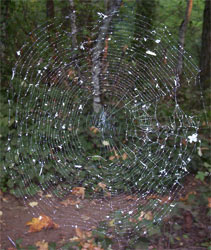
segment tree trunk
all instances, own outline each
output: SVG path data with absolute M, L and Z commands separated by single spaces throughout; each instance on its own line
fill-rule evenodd
M 200 67 L 201 71 L 201 81 L 203 89 L 206 89 L 210 87 L 211 73 L 211 24 L 211 4 L 210 0 L 205 0 L 205 4 L 203 20 L 202 42 L 201 49 Z
M 74 6 L 74 2 L 73 0 L 69 0 L 71 10 L 70 13 L 71 24 L 72 38 L 72 42 L 73 48 L 76 48 L 77 44 L 77 40 L 76 36 L 77 32 L 76 19 L 75 9 Z
M 54 1 L 52 0 L 47 0 L 46 5 L 46 10 L 47 18 L 54 18 Z
M 3 64 L 5 65 L 7 65 L 8 61 L 6 54 L 7 54 L 6 47 L 7 49 L 8 36 L 8 32 L 7 30 L 9 17 L 10 15 L 9 6 L 11 2 L 10 0 L 6 0 L 2 1 L 2 2 L 0 6 L 1 8 L 1 13 L 2 17 L 1 24 L 0 43 L 0 61 L 5 63 Z M 0 70 L 0 79 L 2 79 L 2 77 L 5 73 L 3 72 L 5 69 L 6 68 L 2 65 L 1 69 Z
M 181 24 L 179 30 L 179 44 L 178 61 L 177 72 L 179 76 L 182 74 L 183 66 L 183 57 L 184 51 L 185 35 L 187 28 L 190 17 L 192 10 L 193 0 L 187 0 L 187 5 L 184 19 Z
M 101 96 L 100 82 L 99 78 L 101 71 L 101 66 L 102 62 L 101 61 L 101 57 L 103 50 L 105 46 L 106 39 L 110 24 L 112 19 L 119 7 L 122 1 L 118 0 L 112 0 L 104 3 L 108 6 L 107 17 L 104 18 L 102 25 L 100 28 L 99 33 L 97 40 L 97 42 L 93 52 L 92 65 L 92 78 L 94 90 L 93 107 L 94 112 L 97 113 L 102 109 Z

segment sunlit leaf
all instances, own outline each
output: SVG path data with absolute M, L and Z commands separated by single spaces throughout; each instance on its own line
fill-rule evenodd
M 29 206 L 34 207 L 38 205 L 38 202 L 31 202 L 30 201 Z
M 99 132 L 99 129 L 93 126 L 89 128 L 90 131 L 95 134 Z
M 124 160 L 126 160 L 128 157 L 129 156 L 125 153 L 123 153 L 122 158 Z
M 53 222 L 51 218 L 47 216 L 42 214 L 42 215 L 38 216 L 40 217 L 35 218 L 35 217 L 30 221 L 25 224 L 28 226 L 30 226 L 29 231 L 30 232 L 38 232 L 42 230 L 43 229 L 55 229 L 59 228 L 59 225 Z
M 41 241 L 36 242 L 36 244 L 35 244 L 38 248 L 38 250 L 48 250 L 48 242 L 45 242 L 45 240 Z
M 69 198 L 61 202 L 60 203 L 66 207 L 70 205 L 75 205 L 80 203 L 80 200 L 73 200 Z
M 110 227 L 114 227 L 115 226 L 114 221 L 115 223 L 115 219 L 111 219 L 113 220 L 109 221 L 109 225 Z
M 85 188 L 83 187 L 74 187 L 72 190 L 72 194 L 83 199 L 84 199 L 85 195 Z
M 153 220 L 153 215 L 151 211 L 148 211 L 144 216 L 145 219 L 148 220 Z
M 211 197 L 209 197 L 208 200 L 208 207 L 211 208 Z
M 105 184 L 101 182 L 97 184 L 99 185 L 98 186 L 102 188 L 104 191 L 106 187 L 106 184 Z
M 106 140 L 102 141 L 102 144 L 105 146 L 109 146 L 110 145 L 109 141 L 104 141 Z

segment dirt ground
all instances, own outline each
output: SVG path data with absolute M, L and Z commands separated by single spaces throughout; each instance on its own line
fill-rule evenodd
M 14 247 L 14 242 L 21 237 L 23 246 L 32 245 L 38 241 L 42 241 L 44 239 L 49 242 L 59 242 L 61 243 L 67 241 L 75 236 L 75 228 L 77 227 L 85 231 L 90 231 L 97 227 L 100 221 L 105 220 L 110 213 L 121 208 L 121 210 L 126 212 L 131 209 L 134 211 L 136 204 L 129 199 L 124 194 L 117 197 L 105 199 L 95 199 L 91 201 L 88 199 L 78 199 L 72 195 L 68 196 L 63 202 L 48 195 L 42 196 L 39 200 L 35 199 L 28 200 L 26 201 L 18 199 L 11 195 L 5 195 L 2 197 L 1 208 L 2 213 L 1 220 L 1 248 L 6 249 L 10 247 Z M 59 225 L 59 229 L 47 230 L 43 230 L 39 232 L 33 233 L 28 232 L 29 227 L 25 224 L 30 221 L 31 221 L 32 217 L 39 217 L 40 214 L 44 214 L 52 218 L 55 223 Z M 32 208 L 29 204 L 34 202 L 38 202 L 38 205 Z
M 18 199 L 11 195 L 1 193 L 0 222 L 1 231 L 0 232 L 0 249 L 15 249 L 15 243 L 17 239 L 22 239 L 21 246 L 35 245 L 36 242 L 44 240 L 48 242 L 56 242 L 59 246 L 76 236 L 75 231 L 76 226 L 82 230 L 90 231 L 97 227 L 100 221 L 105 220 L 110 213 L 120 209 L 127 212 L 136 210 L 137 205 L 136 200 L 125 195 L 120 195 L 115 197 L 94 199 L 92 200 L 86 199 L 80 199 L 71 194 L 62 201 L 48 194 L 40 194 L 37 199 L 23 200 Z M 153 238 L 149 249 L 193 249 L 195 250 L 208 249 L 210 248 L 197 246 L 196 242 L 203 242 L 208 241 L 211 229 L 210 222 L 210 218 L 205 217 L 205 208 L 202 204 L 202 206 L 192 211 L 191 208 L 187 209 L 183 209 L 182 213 L 170 218 L 166 223 L 166 227 L 163 234 Z M 39 217 L 40 214 L 44 214 L 52 218 L 55 223 L 59 225 L 58 229 L 41 230 L 40 232 L 30 233 L 29 228 L 26 223 L 32 220 L 33 217 Z M 186 183 L 186 189 L 183 197 L 197 188 L 199 184 L 189 178 Z M 112 249 L 125 249 L 126 242 L 116 241 Z M 169 239 L 166 235 L 165 231 L 173 235 L 176 240 L 173 248 L 171 248 L 172 244 L 168 243 Z M 182 227 L 177 231 L 168 226 L 176 222 Z M 184 234 L 188 235 L 188 239 L 182 238 Z M 146 249 L 139 247 L 135 249 Z

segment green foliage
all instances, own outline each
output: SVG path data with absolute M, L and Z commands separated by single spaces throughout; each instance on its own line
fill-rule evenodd
M 78 132 L 78 137 L 81 144 L 90 157 L 88 161 L 84 162 L 78 151 L 78 165 L 83 165 L 81 170 L 74 168 L 75 162 L 71 160 L 72 155 L 68 155 L 68 148 L 75 147 L 71 142 L 71 136 L 67 129 L 63 130 L 58 136 L 54 127 L 57 124 L 52 122 L 51 130 L 55 137 L 52 144 L 58 146 L 51 150 L 44 146 L 44 141 L 49 140 L 48 130 L 45 126 L 45 116 L 49 110 L 43 105 L 42 107 L 43 113 L 40 117 L 42 126 L 39 128 L 40 134 L 39 141 L 35 141 L 29 142 L 28 137 L 22 132 L 23 147 L 17 148 L 20 131 L 15 125 L 16 99 L 12 100 L 14 107 L 8 114 L 8 99 L 14 98 L 8 95 L 9 84 L 11 77 L 12 69 L 17 59 L 16 51 L 18 51 L 25 41 L 33 42 L 33 31 L 30 37 L 29 33 L 39 25 L 46 21 L 46 10 L 45 1 L 40 1 L 32 0 L 28 1 L 22 0 L 18 1 L 10 0 L 6 8 L 5 2 L 3 2 L 3 14 L 0 21 L 5 24 L 5 31 L 1 34 L 4 47 L 3 63 L 1 71 L 2 75 L 2 86 L 0 94 L 0 130 L 1 150 L 0 161 L 1 165 L 0 170 L 1 177 L 0 182 L 0 188 L 4 191 L 8 190 L 17 196 L 28 194 L 34 195 L 41 187 L 45 190 L 53 184 L 55 194 L 59 195 L 67 193 L 71 188 L 79 183 L 87 188 L 91 194 L 102 178 L 109 187 L 109 180 L 118 173 L 122 179 L 122 183 L 117 183 L 113 185 L 113 189 L 127 192 L 137 181 L 137 189 L 143 188 L 143 183 L 147 180 L 138 181 L 138 176 L 133 169 L 128 166 L 129 159 L 132 159 L 133 155 L 128 151 L 126 160 L 119 159 L 109 160 L 109 157 L 115 152 L 109 152 L 102 143 L 100 133 L 92 133 L 88 128 L 85 132 L 86 117 L 79 122 L 81 126 Z M 121 11 L 129 15 L 133 15 L 133 11 L 138 9 L 139 14 L 143 14 L 151 18 L 155 27 L 159 26 L 158 22 L 165 22 L 172 34 L 176 36 L 180 24 L 184 16 L 184 2 L 175 0 L 171 1 L 160 0 L 160 1 L 141 2 L 141 6 L 135 4 L 131 1 L 125 1 Z M 203 1 L 199 1 L 194 2 L 192 17 L 188 30 L 186 40 L 186 47 L 198 62 L 202 19 L 202 12 L 204 5 Z M 88 2 L 81 4 L 81 1 L 77 0 L 75 4 L 77 16 L 77 25 L 81 26 L 89 21 L 96 21 L 100 18 L 97 12 L 105 12 L 104 1 L 95 2 L 94 7 L 91 7 Z M 198 156 L 191 167 L 197 172 L 198 170 L 197 178 L 204 179 L 210 171 L 210 164 L 208 160 L 208 151 L 202 151 L 203 156 Z M 193 94 L 192 87 L 188 86 L 189 87 L 180 93 L 180 102 L 186 112 L 193 108 L 200 113 L 199 107 L 193 99 Z M 69 15 L 68 1 L 64 1 L 54 0 L 56 16 L 64 19 L 64 15 Z M 167 122 L 163 118 L 169 115 L 171 110 L 168 105 L 163 105 L 159 110 L 160 122 Z M 108 140 L 110 145 L 115 144 L 120 148 L 119 157 L 124 153 L 121 145 L 125 139 L 121 132 L 118 140 Z M 22 112 L 24 124 L 25 104 L 32 108 L 34 107 L 29 95 L 22 99 L 24 104 L 20 108 L 20 112 Z M 54 153 L 60 157 L 65 154 L 65 158 L 62 163 L 62 167 L 55 164 Z M 62 151 L 58 148 L 61 136 L 68 138 L 68 142 L 64 145 Z M 32 157 L 38 148 L 38 143 L 42 147 L 37 160 L 32 162 Z M 32 122 L 27 129 L 31 136 L 38 129 Z M 17 93 L 21 83 L 27 87 L 27 83 L 20 82 L 18 78 L 13 87 Z M 141 147 L 141 143 L 132 138 L 132 144 L 130 139 L 126 143 L 129 149 L 133 143 Z M 120 112 L 115 121 L 117 123 L 123 121 L 125 114 Z M 54 111 L 53 97 L 50 92 L 47 98 Z M 149 167 L 155 176 L 158 176 L 158 169 L 153 169 L 153 165 L 148 162 Z M 67 128 L 69 123 L 68 118 L 64 116 L 61 118 Z M 51 55 L 43 55 L 43 67 Z M 139 164 L 139 172 L 143 171 L 144 167 L 134 160 L 134 167 Z M 209 147 L 208 142 L 203 138 L 201 147 Z M 115 35 L 124 35 L 126 40 L 131 34 L 122 34 L 120 29 Z M 45 164 L 41 177 L 39 174 L 41 163 Z M 11 138 L 10 149 L 9 151 L 7 141 L 9 133 Z M 130 115 L 128 110 L 134 108 L 131 105 L 126 112 L 126 117 Z M 46 91 L 40 87 L 39 92 L 41 95 Z M 61 89 L 54 89 L 53 95 L 57 95 L 55 91 L 61 92 Z M 131 33 L 136 29 L 131 22 Z M 83 36 L 86 36 L 90 30 L 84 30 Z M 37 110 L 33 110 L 31 114 L 34 115 Z M 159 181 L 155 179 L 155 187 Z M 89 176 L 95 176 L 91 181 Z M 122 127 L 122 132 L 127 128 Z M 121 45 L 110 45 L 120 47 Z M 127 129 L 132 131 L 133 127 Z

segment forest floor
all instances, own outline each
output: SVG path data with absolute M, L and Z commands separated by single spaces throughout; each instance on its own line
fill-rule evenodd
M 67 197 L 63 202 L 48 195 L 48 197 L 40 195 L 40 199 L 35 201 L 31 200 L 27 200 L 27 204 L 11 195 L 0 193 L 1 204 L 0 211 L 0 249 L 5 249 L 9 250 L 18 249 L 37 249 L 41 250 L 54 249 L 79 249 L 77 248 L 72 248 L 66 243 L 76 240 L 84 247 L 81 249 L 100 250 L 104 248 L 95 245 L 90 232 L 96 228 L 101 220 L 114 209 L 130 209 L 134 201 L 126 196 L 95 200 L 83 199 L 77 199 L 71 195 Z M 154 249 L 158 250 L 167 249 L 192 249 L 196 250 L 205 249 L 211 249 L 210 239 L 211 227 L 211 212 L 211 199 L 209 193 L 209 185 L 196 179 L 192 176 L 188 176 L 184 184 L 185 188 L 183 193 L 174 212 L 169 215 L 169 217 L 165 218 L 160 226 L 160 230 L 150 235 L 145 235 L 145 238 L 141 237 L 137 242 L 133 249 Z M 32 216 L 38 218 L 40 214 L 44 214 L 52 218 L 51 225 L 54 229 L 42 230 L 35 232 L 29 232 L 29 227 L 25 224 L 32 220 Z M 112 242 L 111 249 L 130 249 L 126 239 L 118 239 L 112 238 Z M 86 240 L 87 236 L 91 238 L 91 240 Z M 42 211 L 38 209 L 42 206 Z

